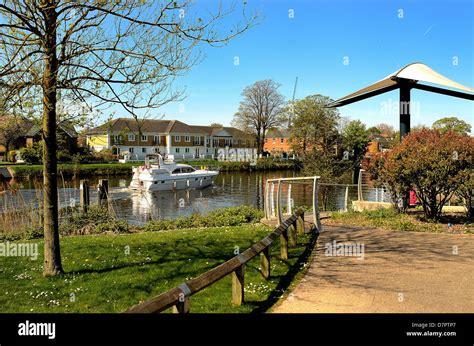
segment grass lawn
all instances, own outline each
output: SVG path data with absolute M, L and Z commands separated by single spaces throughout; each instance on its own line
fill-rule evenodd
M 42 274 L 43 241 L 38 239 L 25 242 L 39 243 L 39 255 L 36 261 L 26 257 L 0 257 L 0 286 L 2 290 L 0 297 L 0 313 L 90 312 L 121 312 L 136 304 L 159 294 L 199 275 L 234 256 L 236 245 L 242 252 L 273 230 L 261 224 L 249 224 L 242 226 L 176 230 L 133 234 L 73 236 L 61 237 L 61 250 L 65 275 L 45 279 Z M 273 305 L 308 259 L 313 238 L 306 235 L 298 238 L 298 245 L 290 250 L 290 258 L 287 262 L 279 259 L 279 242 L 271 246 L 271 276 L 269 280 L 264 280 L 258 271 L 259 257 L 247 264 L 245 279 L 245 304 L 239 307 L 231 306 L 231 275 L 191 297 L 191 312 L 235 312 L 244 313 L 268 310 Z M 127 246 L 130 251 L 126 254 Z
M 474 233 L 474 223 L 462 214 L 449 214 L 443 215 L 441 222 L 430 222 L 422 221 L 422 212 L 418 211 L 410 211 L 405 214 L 397 214 L 394 210 L 379 209 L 381 210 L 357 212 L 352 211 L 346 212 L 335 212 L 331 213 L 331 218 L 322 220 L 324 224 L 341 225 L 371 227 L 399 231 L 431 232 L 438 233 Z

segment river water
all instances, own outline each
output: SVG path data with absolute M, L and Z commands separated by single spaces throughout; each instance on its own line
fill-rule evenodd
M 152 219 L 171 219 L 196 213 L 204 214 L 218 208 L 245 205 L 262 209 L 264 205 L 265 180 L 274 178 L 299 176 L 300 172 L 288 171 L 269 171 L 265 172 L 222 172 L 215 179 L 213 185 L 203 189 L 191 190 L 148 192 L 131 191 L 127 188 L 132 177 L 95 177 L 89 179 L 91 204 L 97 203 L 97 196 L 96 187 L 99 179 L 108 179 L 110 204 L 118 217 L 127 220 L 132 223 L 141 224 Z M 41 186 L 31 181 L 20 181 L 18 191 L 4 193 L 0 198 L 0 211 L 35 207 L 41 199 Z M 292 203 L 288 198 L 288 186 L 284 184 L 282 190 L 283 208 L 287 207 L 290 202 L 293 206 L 302 205 L 312 206 L 312 189 L 310 181 L 310 185 L 300 184 L 292 184 L 291 193 Z M 61 207 L 70 206 L 77 206 L 79 202 L 79 180 L 65 180 L 59 179 L 59 196 Z M 329 196 L 329 204 L 333 210 L 344 209 L 345 190 L 341 188 L 332 190 Z M 355 199 L 357 193 L 356 189 L 351 187 L 349 194 L 349 200 Z

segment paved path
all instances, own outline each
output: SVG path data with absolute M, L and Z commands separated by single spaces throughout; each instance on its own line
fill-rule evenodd
M 316 247 L 314 258 L 305 276 L 288 297 L 280 302 L 272 311 L 279 313 L 323 313 L 424 312 L 474 312 L 474 235 L 459 235 L 407 232 L 396 232 L 324 225 Z M 353 257 L 335 257 L 325 256 L 325 244 L 333 242 L 358 242 L 364 244 L 364 260 Z

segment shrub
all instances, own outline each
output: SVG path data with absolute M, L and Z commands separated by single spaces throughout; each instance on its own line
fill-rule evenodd
M 150 222 L 143 227 L 143 231 L 157 231 L 175 229 L 205 227 L 239 226 L 245 224 L 259 222 L 263 215 L 263 211 L 247 206 L 239 206 L 219 209 L 215 210 L 204 216 L 197 214 L 178 218 L 174 220 L 163 220 Z
M 32 145 L 34 146 L 22 148 L 20 150 L 20 155 L 21 157 L 26 163 L 31 164 L 35 164 L 37 165 L 42 163 L 42 144 L 36 142 Z
M 119 233 L 128 233 L 130 232 L 129 228 L 129 224 L 125 221 L 121 220 L 116 220 L 112 222 L 106 222 L 97 224 L 94 229 L 94 233 L 104 233 L 108 232 Z
M 64 150 L 59 150 L 56 155 L 58 162 L 71 162 L 72 158 L 70 153 L 68 151 Z
M 468 170 L 472 164 L 474 148 L 474 138 L 460 135 L 452 131 L 442 133 L 437 130 L 424 129 L 411 133 L 399 144 L 390 151 L 377 156 L 365 167 L 379 183 L 386 184 L 392 193 L 394 201 L 404 197 L 410 190 L 414 189 L 422 205 L 426 219 L 438 220 L 441 215 L 442 208 L 451 197 L 469 178 Z
M 7 156 L 7 160 L 10 162 L 16 162 L 16 150 L 9 150 Z
M 113 154 L 111 149 L 104 149 L 99 152 L 95 152 L 92 154 L 95 159 L 99 162 L 109 162 L 114 161 L 116 160 L 116 156 Z

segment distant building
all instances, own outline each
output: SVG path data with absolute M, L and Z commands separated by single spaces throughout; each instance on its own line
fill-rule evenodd
M 36 142 L 42 140 L 42 129 L 40 125 L 24 117 L 19 116 L 14 118 L 16 122 L 14 136 L 11 131 L 8 136 L 4 133 L 0 133 L 0 156 L 6 156 L 7 149 L 14 150 L 18 150 L 25 147 L 30 147 Z M 66 124 L 59 124 L 57 128 L 57 134 L 60 144 L 60 149 L 65 150 L 72 154 L 77 151 L 78 134 L 72 125 Z M 8 119 L 12 115 L 0 115 L 0 124 Z
M 57 132 L 58 150 L 64 150 L 72 154 L 77 153 L 78 141 L 78 135 L 73 125 L 65 124 L 58 124 L 57 128 Z M 24 135 L 24 140 L 27 147 L 31 147 L 35 142 L 42 140 L 42 130 L 41 126 L 37 125 L 33 125 Z
M 273 129 L 268 131 L 264 143 L 263 150 L 268 153 L 272 156 L 286 157 L 291 154 L 293 154 L 293 150 L 290 141 L 290 132 L 286 129 Z
M 87 144 L 93 151 L 100 151 L 104 149 L 111 149 L 115 155 L 127 155 L 132 159 L 144 159 L 147 154 L 159 153 L 166 156 L 172 155 L 176 158 L 182 159 L 205 158 L 217 158 L 219 154 L 219 149 L 228 148 L 255 148 L 255 138 L 242 131 L 232 127 L 216 127 L 197 125 L 190 125 L 177 120 L 161 120 L 147 119 L 138 121 L 131 118 L 118 118 L 88 131 L 86 136 Z

